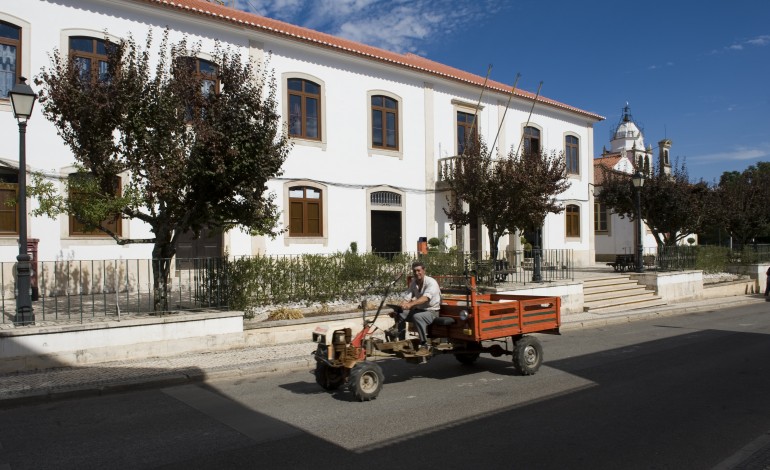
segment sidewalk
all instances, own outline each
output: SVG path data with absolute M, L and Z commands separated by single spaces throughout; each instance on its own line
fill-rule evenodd
M 20 373 L 0 376 L 0 406 L 7 406 L 16 403 L 84 395 L 94 395 L 134 388 L 154 387 L 209 380 L 219 378 L 246 376 L 251 377 L 298 370 L 311 370 L 316 366 L 311 355 L 316 345 L 309 340 L 313 325 L 308 325 L 308 341 L 304 342 L 206 353 L 195 353 L 172 357 L 119 361 L 97 364 L 92 366 L 74 367 Z M 619 313 L 605 314 L 581 313 L 562 316 L 562 332 L 583 328 L 590 328 L 660 317 L 678 315 L 763 302 L 765 298 L 760 295 L 748 295 L 681 303 Z

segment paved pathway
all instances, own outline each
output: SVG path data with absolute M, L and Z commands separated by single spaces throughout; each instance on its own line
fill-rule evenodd
M 254 376 L 298 370 L 310 370 L 315 366 L 311 354 L 315 345 L 309 340 L 297 343 L 259 346 L 243 349 L 202 353 L 193 353 L 170 357 L 117 361 L 84 366 L 0 375 L 0 406 L 26 401 L 31 401 L 86 394 L 98 394 L 125 389 L 192 382 L 224 377 Z M 751 295 L 682 303 L 671 305 L 611 314 L 598 314 L 584 313 L 565 315 L 562 319 L 562 331 L 579 328 L 595 327 L 671 315 L 676 315 L 764 302 L 762 295 Z M 308 338 L 313 327 L 308 324 Z

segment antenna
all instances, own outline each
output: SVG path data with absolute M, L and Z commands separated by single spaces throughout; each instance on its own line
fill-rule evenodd
M 483 83 L 481 92 L 479 97 L 471 124 L 470 128 L 472 133 L 476 123 L 477 117 L 480 105 L 492 68 L 492 64 L 489 64 L 486 76 Z M 464 155 L 468 146 L 466 144 L 463 149 L 463 153 Z
M 514 83 L 509 94 L 508 102 L 506 104 L 505 110 L 497 131 L 495 138 L 490 147 L 490 154 L 494 149 L 502 127 L 512 98 L 515 93 L 516 86 L 522 74 L 517 73 Z

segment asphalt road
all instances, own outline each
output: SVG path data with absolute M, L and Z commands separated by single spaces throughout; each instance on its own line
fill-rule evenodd
M 755 306 L 575 331 L 559 336 L 542 336 L 546 363 L 534 377 L 516 376 L 509 357 L 482 357 L 474 367 L 462 366 L 451 356 L 438 357 L 423 366 L 395 360 L 382 361 L 387 383 L 379 397 L 370 403 L 356 403 L 349 392 L 322 392 L 309 371 L 255 379 L 229 380 L 0 409 L 0 469 L 179 468 L 395 469 L 399 468 L 572 469 L 679 469 L 770 468 L 770 303 Z M 751 453 L 764 449 L 768 455 L 767 463 L 757 454 Z

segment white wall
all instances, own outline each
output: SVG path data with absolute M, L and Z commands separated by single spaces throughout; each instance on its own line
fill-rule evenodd
M 476 104 L 480 88 L 288 40 L 254 30 L 244 30 L 197 16 L 175 13 L 150 5 L 105 2 L 100 0 L 25 1 L 4 3 L 0 19 L 8 18 L 25 27 L 24 51 L 31 50 L 24 72 L 29 76 L 50 65 L 47 54 L 55 48 L 66 50 L 69 34 L 86 34 L 101 38 L 105 29 L 115 38 L 132 34 L 141 45 L 147 32 L 152 30 L 156 48 L 167 24 L 171 29 L 172 43 L 187 35 L 189 43 L 201 42 L 203 52 L 213 50 L 215 40 L 238 49 L 245 56 L 268 57 L 279 85 L 279 111 L 284 112 L 286 74 L 300 73 L 322 84 L 322 118 L 323 138 L 320 143 L 294 139 L 294 148 L 284 165 L 282 177 L 267 184 L 281 210 L 285 210 L 287 183 L 302 180 L 324 185 L 324 235 L 321 239 L 300 240 L 281 235 L 273 239 L 233 231 L 225 237 L 226 250 L 233 255 L 247 255 L 259 252 L 285 254 L 333 252 L 347 249 L 354 240 L 362 251 L 366 251 L 371 236 L 367 222 L 367 189 L 377 186 L 391 187 L 402 193 L 403 250 L 415 251 L 417 237 L 449 234 L 449 244 L 455 242 L 441 208 L 445 201 L 445 193 L 435 194 L 435 181 L 426 175 L 426 167 L 435 168 L 437 159 L 455 155 L 455 114 L 458 102 Z M 530 124 L 542 129 L 541 144 L 544 150 L 562 152 L 566 132 L 580 138 L 580 174 L 570 178 L 572 186 L 558 199 L 581 208 L 581 238 L 567 239 L 564 233 L 564 213 L 547 217 L 543 248 L 574 248 L 580 261 L 591 248 L 589 232 L 592 228 L 588 189 L 593 150 L 593 120 L 588 117 L 541 104 L 536 105 Z M 117 246 L 113 240 L 69 237 L 66 218 L 54 220 L 39 217 L 29 219 L 29 238 L 40 238 L 39 260 L 65 259 L 147 258 L 151 253 L 151 244 Z M 39 106 L 29 125 L 27 153 L 30 168 L 58 174 L 67 173 L 73 161 L 71 152 L 63 145 L 52 124 L 43 119 Z M 398 153 L 371 150 L 368 144 L 368 93 L 377 90 L 399 97 L 401 145 Z M 531 101 L 515 97 L 507 113 L 498 143 L 503 152 L 518 145 L 531 105 Z M 486 91 L 478 124 L 488 143 L 492 144 L 508 98 L 504 93 Z M 11 112 L 0 105 L 0 138 L 4 142 L 16 142 L 19 134 Z M 17 252 L 16 236 L 0 238 L 0 257 L 11 261 Z M 145 224 L 124 220 L 124 233 L 131 237 L 148 237 L 152 235 Z M 0 158 L 18 162 L 18 149 L 14 144 L 0 147 Z M 485 250 L 489 248 L 485 237 L 481 238 Z

